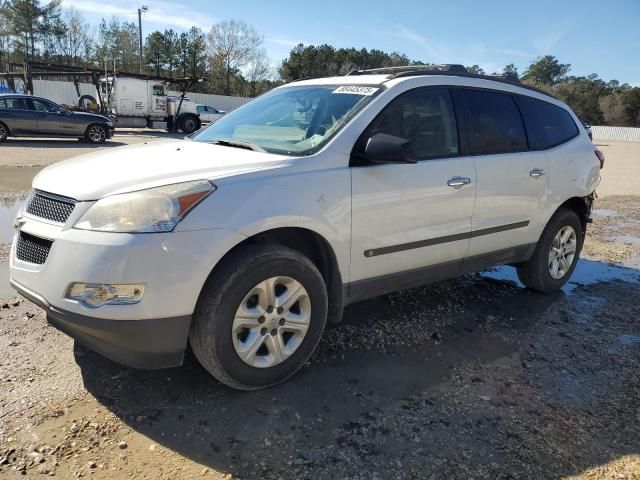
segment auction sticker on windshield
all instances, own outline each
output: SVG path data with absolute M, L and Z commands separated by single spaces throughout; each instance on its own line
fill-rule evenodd
M 380 89 L 376 87 L 358 86 L 340 86 L 331 93 L 346 94 L 355 94 L 359 95 L 368 96 L 372 95 Z

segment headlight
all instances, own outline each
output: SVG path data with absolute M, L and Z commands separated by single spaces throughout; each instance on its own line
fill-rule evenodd
M 98 201 L 88 209 L 75 225 L 75 229 L 125 233 L 147 233 L 172 231 L 185 214 L 201 201 L 214 191 L 216 187 L 206 180 L 200 180 L 105 197 Z

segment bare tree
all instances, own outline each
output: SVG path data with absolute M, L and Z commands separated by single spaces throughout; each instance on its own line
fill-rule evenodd
M 255 54 L 250 59 L 246 67 L 246 79 L 249 83 L 249 96 L 252 97 L 256 96 L 258 83 L 263 81 L 273 76 L 272 67 L 267 56 L 265 49 L 260 48 L 256 50 Z
M 232 20 L 218 23 L 213 25 L 208 35 L 210 62 L 215 67 L 221 68 L 224 82 L 224 93 L 229 96 L 231 92 L 231 79 L 234 73 L 247 66 L 263 43 L 263 37 L 252 27 L 241 21 Z
M 93 43 L 90 31 L 90 25 L 85 22 L 81 14 L 76 9 L 70 8 L 65 11 L 64 19 L 66 26 L 66 31 L 58 40 L 60 50 L 65 57 L 67 62 L 69 62 L 73 65 L 80 63 L 85 63 L 86 59 L 90 57 Z

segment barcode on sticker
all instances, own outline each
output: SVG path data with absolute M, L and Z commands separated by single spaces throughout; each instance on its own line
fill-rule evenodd
M 380 89 L 376 87 L 358 86 L 340 86 L 331 93 L 346 94 L 353 94 L 367 96 L 373 95 L 373 94 Z

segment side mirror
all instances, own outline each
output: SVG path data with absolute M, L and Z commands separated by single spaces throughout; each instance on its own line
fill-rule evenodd
M 411 146 L 411 141 L 407 139 L 383 133 L 378 133 L 368 139 L 364 151 L 364 156 L 369 162 L 376 163 L 416 163 L 415 155 Z

